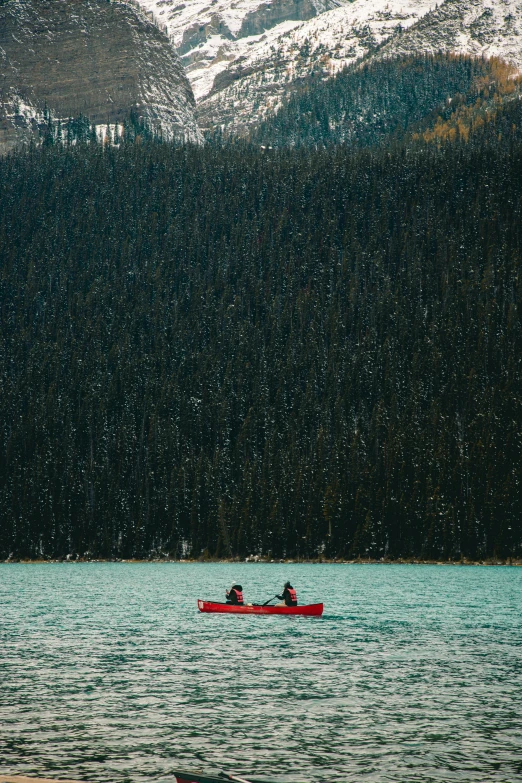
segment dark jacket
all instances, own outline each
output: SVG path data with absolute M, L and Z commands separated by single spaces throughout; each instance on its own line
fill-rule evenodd
M 235 605 L 239 605 L 238 596 L 238 592 L 242 593 L 242 585 L 233 585 L 231 589 L 227 593 L 227 603 Z
M 297 601 L 292 601 L 290 593 L 288 588 L 285 588 L 283 594 L 276 597 L 280 600 L 284 600 L 287 607 L 288 606 L 295 606 L 297 605 Z

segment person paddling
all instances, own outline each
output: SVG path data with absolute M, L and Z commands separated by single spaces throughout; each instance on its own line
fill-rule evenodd
M 244 605 L 242 586 L 238 584 L 233 584 L 230 589 L 226 591 L 227 604 L 238 605 Z
M 284 585 L 284 590 L 282 595 L 275 596 L 282 602 L 280 605 L 293 606 L 297 606 L 298 603 L 297 598 L 296 590 L 292 586 L 290 582 L 286 582 Z

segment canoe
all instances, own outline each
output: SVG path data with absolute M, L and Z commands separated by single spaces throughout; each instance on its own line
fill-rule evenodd
M 225 781 L 231 781 L 234 783 L 250 783 L 250 782 L 241 777 L 234 776 L 224 772 L 219 773 L 219 775 L 208 775 L 199 771 L 197 772 L 185 770 L 174 770 L 174 775 L 176 778 L 177 783 L 225 783 Z M 255 783 L 261 783 L 259 780 Z
M 264 615 L 289 615 L 312 616 L 322 616 L 324 605 L 320 603 L 308 605 L 299 605 L 294 607 L 252 604 L 246 604 L 241 606 L 215 602 L 206 601 L 198 599 L 198 611 L 205 613 L 255 614 Z

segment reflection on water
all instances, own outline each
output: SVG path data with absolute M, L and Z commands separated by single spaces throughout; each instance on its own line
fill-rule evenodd
M 175 766 L 228 771 L 283 781 L 512 781 L 521 777 L 522 675 L 522 569 L 469 567 L 241 564 L 69 564 L 0 566 L 0 771 L 111 781 L 171 780 Z M 196 608 L 197 597 L 223 599 L 224 589 L 236 580 L 243 584 L 247 600 L 265 600 L 279 590 L 287 577 L 296 585 L 300 602 L 326 601 L 324 618 L 200 615 Z

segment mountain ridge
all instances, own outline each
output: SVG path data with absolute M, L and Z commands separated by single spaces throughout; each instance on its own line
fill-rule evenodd
M 445 0 L 440 5 L 430 0 L 391 2 L 387 0 L 341 0 L 314 6 L 315 13 L 300 21 L 294 11 L 275 25 L 266 26 L 260 34 L 244 36 L 244 20 L 257 14 L 260 18 L 273 4 L 256 0 L 216 0 L 185 3 L 174 0 L 138 0 L 146 10 L 151 11 L 166 25 L 185 66 L 195 93 L 199 124 L 206 131 L 221 129 L 227 133 L 243 134 L 277 110 L 295 87 L 314 74 L 330 76 L 355 63 L 403 54 L 434 53 L 440 51 L 499 58 L 522 69 L 522 8 L 519 3 L 496 0 Z

